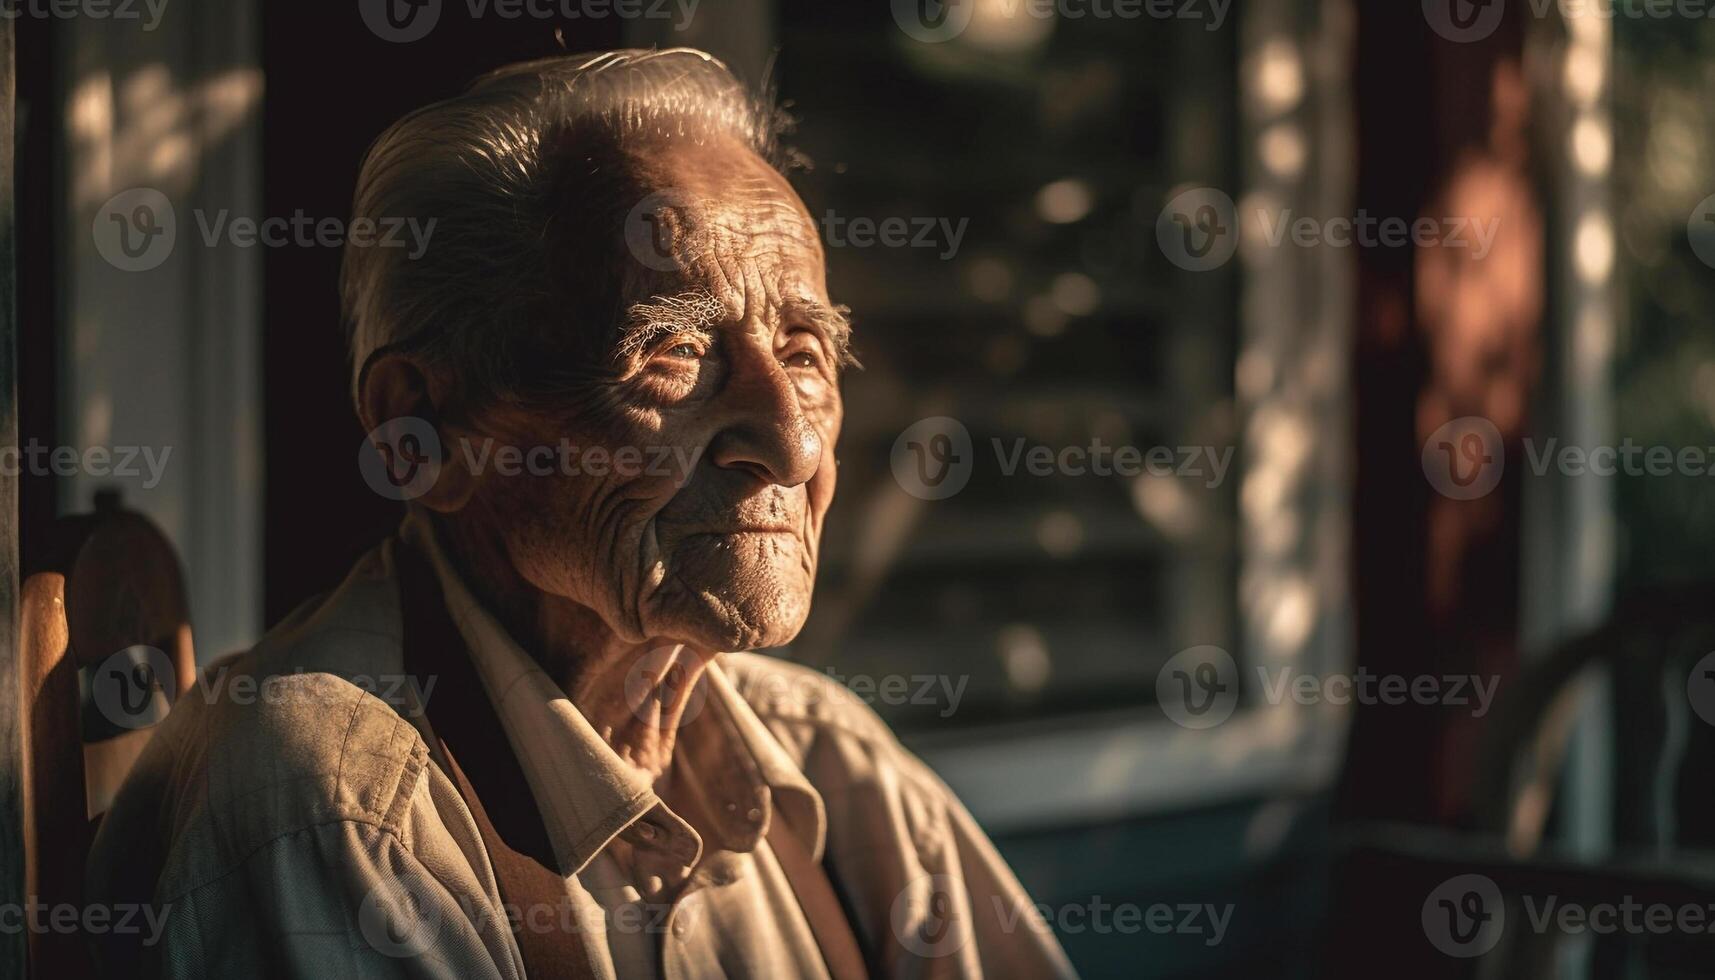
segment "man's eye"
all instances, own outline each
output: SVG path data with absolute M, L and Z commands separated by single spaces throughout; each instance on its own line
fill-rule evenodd
M 664 355 L 672 358 L 693 360 L 701 357 L 703 352 L 697 344 L 688 341 L 679 343 L 663 351 Z
M 805 350 L 792 353 L 785 358 L 782 363 L 791 368 L 799 368 L 814 369 L 819 366 L 819 360 L 813 352 Z

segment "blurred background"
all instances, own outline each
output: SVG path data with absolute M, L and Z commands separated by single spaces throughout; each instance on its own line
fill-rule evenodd
M 15 224 L 17 445 L 171 449 L 158 475 L 24 470 L 17 481 L 22 567 L 35 562 L 50 524 L 111 488 L 164 529 L 184 562 L 201 660 L 245 647 L 392 530 L 402 511 L 362 481 L 336 289 L 340 250 L 309 243 L 246 247 L 206 230 L 224 217 L 346 219 L 362 151 L 391 120 L 513 60 L 624 46 L 700 46 L 776 94 L 797 119 L 795 184 L 824 232 L 833 297 L 854 307 L 861 370 L 848 375 L 840 477 L 811 622 L 785 655 L 845 677 L 954 788 L 995 838 L 1086 977 L 1715 977 L 1715 745 L 1715 276 L 1715 5 L 1692 0 L 1054 0 L 640 0 L 630 3 L 173 0 L 123 19 L 7 3 L 16 37 Z M 177 243 L 148 267 L 113 256 L 105 231 L 140 188 L 171 202 Z M 1703 910 L 1702 926 L 1580 928 L 1542 910 L 1620 905 Z M 1429 223 L 1403 240 L 1338 232 L 1367 222 Z M 1630 445 L 1639 465 L 1604 474 L 1594 458 Z

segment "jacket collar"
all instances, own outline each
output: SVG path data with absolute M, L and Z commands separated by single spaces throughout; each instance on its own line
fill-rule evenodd
M 663 851 L 685 869 L 697 865 L 705 848 L 705 838 L 657 795 L 652 780 L 619 757 L 555 682 L 471 593 L 439 542 L 430 518 L 415 514 L 403 525 L 400 536 L 427 558 L 441 586 L 447 610 L 467 649 L 538 805 L 561 874 L 580 873 L 615 838 Z M 715 846 L 730 851 L 751 851 L 775 819 L 782 819 L 807 850 L 819 859 L 825 839 L 825 807 L 818 793 L 728 679 L 717 658 L 704 670 L 676 743 L 672 774 L 705 802 Z

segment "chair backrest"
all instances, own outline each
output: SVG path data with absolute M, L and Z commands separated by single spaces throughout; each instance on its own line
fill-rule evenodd
M 1715 649 L 1715 583 L 1695 583 L 1643 592 L 1623 599 L 1605 623 L 1560 645 L 1524 670 L 1497 704 L 1486 735 L 1476 780 L 1474 815 L 1480 827 L 1505 835 L 1512 854 L 1531 855 L 1543 844 L 1563 775 L 1572 729 L 1587 696 L 1586 682 L 1602 675 L 1613 687 L 1610 730 L 1617 765 L 1613 819 L 1616 844 L 1667 853 L 1684 848 L 1715 851 L 1715 816 L 1704 766 L 1715 747 L 1715 724 L 1701 721 L 1690 698 L 1697 682 L 1692 669 Z
M 1563 881 L 1595 882 L 1615 868 L 1611 861 L 1570 864 L 1554 838 L 1553 817 L 1559 808 L 1575 723 L 1586 710 L 1595 681 L 1607 682 L 1607 751 L 1614 760 L 1609 798 L 1601 801 L 1611 822 L 1613 849 L 1620 867 L 1666 867 L 1690 873 L 1715 861 L 1715 796 L 1707 773 L 1715 744 L 1715 691 L 1708 679 L 1715 643 L 1715 583 L 1696 583 L 1644 592 L 1622 600 L 1605 623 L 1562 644 L 1528 666 L 1498 702 L 1479 759 L 1473 816 L 1478 827 L 1503 838 L 1509 855 L 1520 860 L 1543 855 L 1563 861 Z M 1715 937 L 1696 932 L 1630 936 L 1623 931 L 1589 937 L 1590 976 L 1704 976 L 1715 949 Z M 1484 959 L 1482 977 L 1524 978 L 1556 975 L 1564 944 L 1555 935 L 1509 929 L 1500 947 Z M 1686 874 L 1696 884 L 1692 903 L 1702 909 L 1715 900 L 1715 876 Z M 1595 895 L 1611 890 L 1605 886 L 1588 889 Z M 1508 906 L 1508 920 L 1523 909 Z
M 80 907 L 84 864 L 99 819 L 168 708 L 196 679 L 186 594 L 177 558 L 166 538 L 144 516 L 120 508 L 116 497 L 102 496 L 94 513 L 56 521 L 39 566 L 26 569 L 20 600 L 21 689 L 25 751 L 24 781 L 26 894 L 45 904 Z M 82 937 L 34 930 L 30 937 L 31 972 L 38 977 L 84 976 L 92 972 Z

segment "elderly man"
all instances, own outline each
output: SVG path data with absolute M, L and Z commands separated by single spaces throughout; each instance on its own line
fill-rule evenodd
M 340 588 L 292 615 L 250 652 L 215 665 L 160 729 L 107 818 L 91 859 L 91 897 L 167 907 L 159 943 L 102 949 L 111 970 L 170 976 L 704 977 L 1051 977 L 1071 974 L 1062 952 L 1001 858 L 950 792 L 854 697 L 814 672 L 742 651 L 788 643 L 808 613 L 822 522 L 833 495 L 850 325 L 827 296 L 819 234 L 779 170 L 776 117 L 706 54 L 676 50 L 568 57 L 510 67 L 395 124 L 371 149 L 361 173 L 355 215 L 437 222 L 428 253 L 349 247 L 344 278 L 357 410 L 380 444 L 388 483 L 411 501 L 402 533 L 360 562 Z

